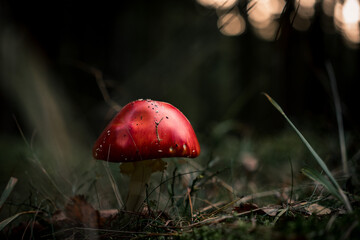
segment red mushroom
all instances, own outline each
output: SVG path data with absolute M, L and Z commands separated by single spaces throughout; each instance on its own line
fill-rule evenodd
M 200 154 L 200 147 L 194 131 L 188 119 L 176 108 L 169 103 L 157 101 L 139 99 L 124 106 L 121 110 L 108 125 L 98 138 L 93 148 L 93 154 L 94 158 L 111 162 L 123 162 L 120 168 L 122 173 L 130 175 L 129 193 L 126 202 L 126 209 L 130 211 L 136 210 L 144 199 L 144 193 L 145 187 L 150 177 L 151 173 L 164 170 L 166 165 L 160 158 L 180 157 L 195 158 Z

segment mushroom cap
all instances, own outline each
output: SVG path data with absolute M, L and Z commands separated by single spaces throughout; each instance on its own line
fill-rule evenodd
M 157 101 L 140 99 L 130 103 L 123 107 L 120 111 L 107 126 L 96 141 L 93 148 L 93 154 L 94 158 L 111 162 L 129 162 L 160 158 L 181 157 L 196 158 L 200 153 L 200 146 L 194 131 L 188 119 L 176 108 L 169 103 Z

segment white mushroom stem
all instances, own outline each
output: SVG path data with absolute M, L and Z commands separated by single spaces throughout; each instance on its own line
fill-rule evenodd
M 133 173 L 131 174 L 130 179 L 128 194 L 126 202 L 126 210 L 131 211 L 138 211 L 141 206 L 141 205 L 145 199 L 146 195 L 146 185 L 148 182 L 152 173 L 151 169 L 148 168 L 140 162 L 139 163 L 135 163 L 135 168 Z
M 127 199 L 126 200 L 126 210 L 135 212 L 140 210 L 142 204 L 146 197 L 146 185 L 148 182 L 152 173 L 159 171 L 163 171 L 165 169 L 166 163 L 159 159 L 153 160 L 148 160 L 131 163 L 123 163 L 120 167 L 121 172 L 130 176 L 130 180 Z

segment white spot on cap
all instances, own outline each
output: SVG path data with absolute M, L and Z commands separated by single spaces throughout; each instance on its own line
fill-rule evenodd
M 174 153 L 174 148 L 172 147 L 170 147 L 169 150 L 170 153 Z
M 160 150 L 158 150 L 159 153 L 160 151 L 160 153 L 164 151 Z
M 186 151 L 187 149 L 187 148 L 186 144 L 183 144 L 183 150 Z

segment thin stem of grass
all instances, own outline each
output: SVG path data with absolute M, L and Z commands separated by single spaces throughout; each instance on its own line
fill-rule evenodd
M 16 184 L 18 180 L 17 178 L 11 177 L 8 182 L 7 185 L 2 193 L 1 197 L 0 198 L 0 209 L 1 211 L 2 207 L 6 200 L 10 195 Z
M 291 198 L 287 199 L 286 204 L 287 205 L 286 209 L 289 210 L 290 209 L 289 206 L 292 202 L 293 194 L 294 181 L 293 168 L 292 162 L 290 158 L 289 159 L 290 166 L 291 172 L 291 184 L 290 197 Z M 288 215 L 288 210 L 287 212 Z
M 328 177 L 336 190 L 339 197 L 341 201 L 342 201 L 349 213 L 352 213 L 353 211 L 349 201 L 347 197 L 342 190 L 325 163 L 320 157 L 301 133 L 287 116 L 280 106 L 278 105 L 276 101 L 271 98 L 268 94 L 264 93 L 263 93 L 267 98 L 272 105 L 280 112 L 300 138 L 305 145 L 311 153 L 320 166 Z
M 338 90 L 337 83 L 334 71 L 332 66 L 330 62 L 328 60 L 325 65 L 328 73 L 332 92 L 334 101 L 336 116 L 337 121 L 338 125 L 339 140 L 341 153 L 341 157 L 343 168 L 344 174 L 349 177 L 349 171 L 347 161 L 346 145 L 345 140 L 344 128 L 343 123 L 342 112 L 341 103 Z
M 121 110 L 122 107 L 114 101 L 111 98 L 108 92 L 106 85 L 104 81 L 102 72 L 98 69 L 94 67 L 88 65 L 80 61 L 75 63 L 77 67 L 93 75 L 96 81 L 100 91 L 102 95 L 105 102 L 112 108 L 117 112 Z
M 120 193 L 115 180 L 112 174 L 107 161 L 102 163 L 105 169 L 107 174 L 113 190 L 118 204 L 119 205 L 119 209 L 122 209 L 124 207 L 124 203 L 123 201 Z
M 172 174 L 171 190 L 170 194 L 171 202 L 171 206 L 174 206 L 174 184 L 175 186 L 176 177 L 175 177 L 176 175 L 177 167 L 175 167 Z
M 13 221 L 20 216 L 26 214 L 36 214 L 40 211 L 26 211 L 24 212 L 20 212 L 6 219 L 1 221 L 0 224 L 0 231 L 2 231 L 5 227 L 6 226 L 11 222 Z
M 190 174 L 199 173 L 204 171 L 196 170 L 198 171 L 193 171 L 185 173 L 181 173 L 168 178 L 161 182 L 155 187 L 150 191 L 148 193 L 148 197 L 150 197 L 154 192 L 155 191 L 159 188 L 164 184 L 170 181 L 175 181 L 173 180 L 177 178 L 178 177 L 179 177 Z M 176 197 L 173 195 L 171 199 L 172 199 L 173 202 L 173 199 L 172 198 Z M 175 170 L 173 173 L 175 174 Z M 145 201 L 147 201 L 146 198 Z
M 161 189 L 161 185 L 159 188 L 159 192 L 158 196 L 157 201 L 156 211 L 158 211 L 159 203 L 160 203 Z M 164 170 L 161 175 L 160 183 L 161 181 L 162 183 L 164 176 L 164 172 L 165 174 Z
M 349 160 L 352 162 L 357 162 L 360 158 L 360 150 L 358 150 L 354 156 Z
M 61 190 L 53 179 L 47 171 L 43 166 L 38 157 L 34 152 L 31 145 L 26 138 L 24 133 L 20 125 L 17 120 L 17 119 L 14 114 L 13 117 L 13 118 L 23 140 L 30 150 L 32 154 L 33 157 L 28 159 L 31 159 L 32 161 L 41 171 L 48 179 L 53 186 L 60 194 L 66 201 L 68 201 L 70 200 L 62 190 Z

